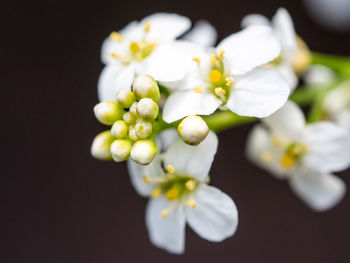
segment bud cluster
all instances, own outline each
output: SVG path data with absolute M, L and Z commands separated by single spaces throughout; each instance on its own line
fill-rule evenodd
M 151 76 L 138 76 L 133 83 L 133 91 L 125 89 L 118 89 L 116 102 L 110 101 L 105 101 L 101 102 L 94 107 L 94 112 L 97 120 L 103 124 L 111 126 L 110 131 L 106 131 L 96 136 L 93 142 L 91 150 L 92 154 L 95 158 L 106 160 L 112 159 L 117 162 L 126 160 L 130 157 L 139 164 L 145 165 L 151 163 L 157 152 L 157 148 L 153 140 L 154 135 L 153 128 L 155 122 L 158 115 L 159 108 L 157 102 L 160 97 L 159 87 L 156 81 Z

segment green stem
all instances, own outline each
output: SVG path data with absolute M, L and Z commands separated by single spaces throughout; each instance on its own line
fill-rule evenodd
M 243 116 L 240 116 L 230 111 L 221 111 L 213 114 L 209 116 L 203 116 L 203 118 L 206 122 L 209 128 L 215 132 L 219 132 L 225 130 L 234 126 L 236 126 L 252 122 L 253 122 L 259 119 L 255 118 Z
M 332 55 L 324 54 L 313 52 L 312 53 L 312 64 L 320 64 L 330 68 L 334 71 L 340 75 L 346 76 L 350 77 L 350 57 L 344 57 Z

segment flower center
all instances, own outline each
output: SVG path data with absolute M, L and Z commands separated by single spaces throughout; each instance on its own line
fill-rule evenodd
M 293 142 L 287 146 L 285 152 L 281 158 L 280 161 L 281 166 L 286 169 L 289 169 L 293 167 L 296 162 L 300 160 L 300 159 L 307 151 L 307 145 L 303 144 L 304 143 Z

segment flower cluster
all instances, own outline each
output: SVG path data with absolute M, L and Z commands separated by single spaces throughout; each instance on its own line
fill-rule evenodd
M 97 120 L 110 128 L 96 136 L 92 143 L 91 154 L 101 160 L 127 161 L 132 184 L 139 194 L 150 199 L 146 212 L 146 221 L 151 243 L 172 253 L 184 253 L 186 222 L 200 237 L 217 243 L 233 235 L 238 225 L 238 214 L 236 206 L 230 197 L 209 184 L 209 171 L 218 147 L 217 131 L 232 127 L 236 124 L 261 119 L 261 123 L 254 127 L 248 139 L 247 156 L 256 164 L 281 179 L 287 179 L 295 193 L 315 211 L 324 211 L 336 205 L 345 193 L 345 183 L 331 173 L 343 170 L 350 166 L 350 102 L 349 80 L 339 84 L 339 79 L 343 80 L 345 70 L 330 70 L 327 63 L 311 66 L 314 57 L 302 39 L 296 35 L 291 16 L 281 7 L 270 22 L 265 16 L 255 14 L 246 16 L 242 21 L 243 30 L 228 36 L 215 46 L 217 35 L 215 28 L 208 21 L 198 21 L 190 32 L 191 23 L 188 18 L 176 14 L 160 13 L 151 15 L 140 21 L 134 21 L 118 32 L 112 32 L 103 44 L 101 58 L 105 65 L 98 83 L 98 95 L 100 102 L 93 108 Z M 304 105 L 311 104 L 309 121 L 305 121 L 304 114 L 292 100 Z M 304 78 L 304 82 L 317 87 L 297 88 L 300 76 Z M 324 71 L 331 72 L 326 78 Z

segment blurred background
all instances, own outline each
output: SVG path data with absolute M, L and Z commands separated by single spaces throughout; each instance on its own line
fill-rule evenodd
M 111 31 L 121 29 L 131 21 L 159 11 L 174 12 L 187 16 L 194 21 L 205 18 L 217 27 L 220 38 L 239 30 L 242 16 L 252 13 L 260 13 L 271 17 L 279 6 L 287 7 L 293 18 L 297 32 L 314 51 L 350 56 L 350 21 L 349 0 L 310 0 L 305 3 L 299 0 L 194 1 L 190 0 L 165 1 L 157 0 L 140 1 L 102 0 L 96 1 L 38 0 L 34 1 L 6 1 L 1 8 L 1 39 L 0 43 L 1 61 L 2 114 L 1 129 L 2 166 L 0 180 L 1 223 L 0 236 L 1 243 L 0 262 L 74 263 L 157 262 L 300 262 L 350 262 L 350 192 L 336 208 L 324 213 L 314 213 L 294 196 L 286 182 L 277 180 L 270 175 L 249 163 L 243 153 L 247 135 L 253 125 L 241 126 L 220 134 L 219 150 L 211 172 L 213 185 L 217 186 L 233 198 L 239 210 L 240 225 L 235 236 L 219 244 L 207 242 L 187 228 L 186 251 L 182 256 L 171 255 L 151 245 L 144 222 L 146 200 L 138 196 L 130 184 L 125 164 L 97 161 L 90 156 L 90 145 L 94 136 L 104 128 L 95 120 L 92 109 L 97 102 L 97 80 L 103 66 L 100 61 L 100 48 L 103 40 Z M 350 186 L 350 172 L 346 171 L 338 175 Z

